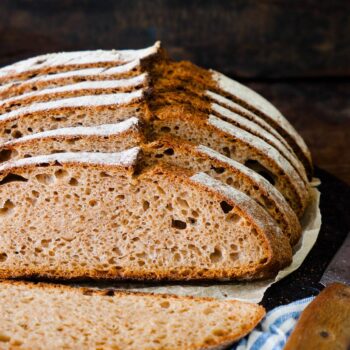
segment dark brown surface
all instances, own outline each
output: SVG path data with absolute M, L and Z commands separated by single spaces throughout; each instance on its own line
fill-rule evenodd
M 325 289 L 306 307 L 297 323 L 296 327 L 289 338 L 284 350 L 310 350 L 314 349 L 321 350 L 340 349 L 347 350 L 350 346 L 350 287 L 342 284 L 335 283 L 329 286 Z
M 248 84 L 271 100 L 288 118 L 302 135 L 311 149 L 316 165 L 329 171 L 350 184 L 350 56 L 350 1 L 344 0 L 327 1 L 307 0 L 290 1 L 286 0 L 219 0 L 171 0 L 167 1 L 155 0 L 106 0 L 102 1 L 88 0 L 2 0 L 0 4 L 0 66 L 34 55 L 53 51 L 102 48 L 140 48 L 151 44 L 159 39 L 176 59 L 189 59 L 201 66 L 215 68 Z

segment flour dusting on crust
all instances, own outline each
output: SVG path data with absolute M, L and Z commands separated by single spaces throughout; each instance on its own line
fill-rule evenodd
M 24 167 L 32 165 L 39 165 L 43 163 L 74 163 L 91 164 L 123 166 L 127 167 L 130 166 L 135 165 L 140 149 L 139 147 L 135 147 L 121 152 L 113 153 L 85 152 L 74 152 L 58 153 L 47 155 L 37 156 L 29 158 L 20 159 L 15 161 L 10 161 L 0 166 L 0 172 L 8 170 L 12 168 Z
M 25 107 L 20 108 L 4 114 L 0 115 L 0 121 L 13 119 L 21 115 L 26 114 L 32 114 L 30 113 L 69 107 L 89 107 L 113 105 L 122 105 L 130 103 L 135 100 L 140 99 L 144 96 L 144 89 L 140 89 L 132 92 L 126 93 L 105 94 L 101 95 L 90 95 L 86 96 L 74 97 L 52 101 L 47 102 L 35 103 Z

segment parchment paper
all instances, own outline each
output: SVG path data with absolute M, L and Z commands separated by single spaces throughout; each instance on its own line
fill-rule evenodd
M 313 179 L 312 183 L 310 203 L 301 222 L 303 230 L 302 238 L 294 249 L 293 260 L 291 265 L 280 271 L 275 278 L 263 281 L 242 283 L 242 282 L 231 283 L 226 282 L 211 284 L 189 284 L 183 285 L 177 284 L 149 285 L 141 284 L 119 283 L 103 287 L 111 287 L 117 289 L 157 293 L 167 293 L 179 295 L 214 297 L 220 299 L 237 299 L 257 303 L 261 301 L 267 289 L 274 283 L 280 280 L 299 268 L 316 241 L 321 227 L 321 215 L 319 207 L 320 193 L 315 186 L 320 184 L 319 179 Z

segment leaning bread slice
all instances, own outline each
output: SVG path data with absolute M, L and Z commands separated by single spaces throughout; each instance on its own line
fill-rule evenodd
M 161 107 L 154 111 L 153 130 L 156 135 L 170 134 L 192 142 L 196 144 L 200 144 L 211 148 L 223 154 L 232 159 L 244 164 L 268 179 L 283 195 L 300 218 L 303 214 L 309 199 L 308 187 L 299 175 L 286 159 L 275 149 L 268 144 L 263 140 L 248 132 L 222 120 L 213 115 L 202 114 L 196 110 L 190 108 L 186 105 L 173 105 Z
M 117 124 L 112 124 L 89 127 L 79 127 L 58 129 L 26 136 L 6 143 L 0 147 L 0 162 L 17 160 L 23 158 L 62 152 L 77 152 L 81 151 L 90 152 L 115 152 L 125 150 L 132 147 L 141 145 L 144 152 L 144 163 L 148 165 L 161 161 L 198 172 L 204 172 L 217 179 L 245 193 L 263 207 L 276 221 L 282 230 L 290 239 L 292 246 L 299 240 L 301 232 L 299 220 L 282 195 L 264 178 L 257 173 L 245 166 L 205 146 L 197 146 L 183 140 L 168 136 L 158 139 L 152 143 L 146 144 L 140 121 L 134 117 Z
M 0 339 L 1 349 L 81 349 L 168 350 L 181 349 L 186 350 L 223 349 L 247 334 L 255 327 L 265 314 L 263 307 L 254 304 L 231 300 L 227 301 L 208 298 L 179 297 L 161 294 L 130 293 L 110 290 L 95 290 L 57 285 L 2 281 L 0 285 L 0 302 L 1 324 Z
M 312 161 L 310 152 L 304 141 L 294 128 L 282 114 L 269 102 L 258 93 L 234 80 L 229 78 L 218 72 L 201 68 L 189 62 L 184 61 L 180 62 L 162 62 L 157 62 L 152 74 L 165 77 L 164 79 L 170 81 L 166 84 L 172 84 L 173 81 L 180 80 L 193 87 L 195 91 L 200 91 L 205 94 L 212 92 L 225 97 L 229 100 L 246 108 L 262 118 L 280 133 L 288 142 L 303 163 L 309 176 L 312 177 Z M 227 106 L 231 105 L 228 102 Z
M 59 86 L 31 92 L 25 93 L 18 96 L 0 100 L 0 114 L 6 113 L 33 103 L 43 102 L 57 100 L 65 98 L 89 95 L 111 94 L 116 93 L 137 90 L 148 87 L 148 77 L 146 73 L 145 73 L 126 79 L 103 80 L 97 81 L 89 81 L 79 82 L 62 86 Z
M 151 106 L 172 105 L 182 104 L 186 103 L 190 105 L 194 108 L 207 114 L 212 114 L 225 121 L 252 134 L 261 139 L 273 147 L 281 153 L 296 171 L 307 185 L 308 181 L 304 166 L 284 139 L 271 127 L 266 127 L 266 123 L 264 124 L 260 118 L 247 118 L 247 114 L 251 115 L 252 113 L 238 113 L 214 102 L 209 102 L 204 99 L 192 94 L 187 91 L 177 92 L 179 91 L 168 91 L 164 92 L 155 93 L 151 101 Z
M 145 142 L 142 124 L 139 119 L 135 117 L 130 118 L 117 124 L 108 124 L 86 127 L 77 127 L 63 128 L 46 131 L 29 135 L 7 142 L 0 146 L 0 163 L 7 161 L 11 161 L 41 155 L 45 155 L 64 152 L 77 152 L 81 151 L 94 152 L 116 152 L 125 150 L 139 145 Z
M 143 168 L 138 147 L 118 153 L 63 153 L 29 158 L 3 164 L 0 168 L 1 177 L 0 184 L 0 278 L 27 277 L 117 279 L 185 280 L 218 279 L 226 278 L 243 280 L 269 277 L 291 262 L 292 253 L 288 238 L 265 210 L 247 195 L 214 179 L 203 173 L 197 173 L 181 168 L 162 165 Z
M 143 146 L 143 149 L 148 158 L 147 160 L 148 164 L 161 161 L 198 172 L 204 172 L 216 179 L 235 188 L 244 193 L 253 199 L 266 210 L 279 225 L 281 229 L 289 238 L 292 245 L 294 245 L 299 241 L 301 233 L 301 228 L 300 223 L 296 215 L 285 199 L 281 194 L 272 184 L 259 174 L 244 165 L 221 154 L 208 147 L 201 145 L 195 145 L 186 141 L 167 136 L 163 136 L 153 142 Z
M 122 93 L 80 96 L 45 102 L 30 104 L 4 114 L 0 115 L 0 138 L 2 142 L 9 141 L 27 135 L 59 128 L 78 126 L 89 126 L 119 122 L 134 116 L 143 115 L 145 90 L 141 89 L 128 93 Z
M 137 59 L 125 64 L 109 68 L 101 67 L 79 69 L 65 72 L 53 73 L 46 75 L 41 75 L 21 81 L 11 82 L 0 86 L 0 98 L 4 99 L 18 96 L 22 94 L 54 87 L 67 85 L 80 82 L 89 81 L 103 80 L 124 79 L 140 75 L 142 71 L 142 64 L 141 60 Z
M 0 68 L 0 84 L 6 84 L 15 81 L 22 81 L 26 79 L 38 76 L 61 72 L 65 72 L 87 68 L 101 67 L 106 68 L 115 67 L 132 61 L 149 59 L 155 56 L 162 56 L 162 51 L 160 46 L 160 42 L 156 42 L 153 46 L 144 49 L 134 50 L 105 50 L 83 51 L 52 53 L 34 57 Z

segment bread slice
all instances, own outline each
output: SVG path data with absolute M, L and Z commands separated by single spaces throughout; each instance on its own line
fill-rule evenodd
M 4 114 L 0 115 L 0 140 L 4 142 L 35 133 L 66 127 L 79 126 L 88 126 L 114 123 L 125 120 L 133 116 L 146 115 L 145 107 L 145 90 L 141 89 L 128 93 L 120 93 L 96 95 L 87 95 L 62 99 L 54 101 L 30 104 Z
M 160 42 L 156 42 L 153 46 L 144 49 L 136 50 L 105 50 L 83 51 L 53 53 L 34 57 L 6 66 L 0 69 L 0 83 L 3 85 L 8 83 L 21 81 L 35 77 L 54 73 L 65 72 L 87 68 L 111 68 L 137 60 L 145 60 L 150 59 L 154 56 L 162 56 L 162 51 L 160 46 Z
M 285 138 L 304 165 L 310 178 L 312 174 L 312 162 L 310 153 L 304 141 L 301 137 L 283 115 L 268 101 L 256 92 L 234 80 L 229 78 L 218 72 L 211 70 L 206 70 L 186 61 L 177 62 L 161 61 L 157 61 L 152 73 L 157 76 L 158 81 L 160 76 L 164 79 L 158 84 L 172 85 L 176 81 L 180 80 L 189 88 L 200 94 L 208 94 L 208 92 L 213 92 L 224 97 L 228 100 L 245 108 L 264 119 L 268 123 L 281 135 Z M 229 102 L 226 106 L 230 106 Z
M 163 136 L 153 142 L 143 146 L 143 150 L 147 157 L 147 164 L 156 163 L 160 161 L 188 169 L 195 172 L 203 172 L 220 181 L 244 193 L 266 210 L 277 223 L 290 240 L 291 244 L 294 245 L 299 241 L 301 234 L 301 228 L 300 223 L 295 213 L 281 194 L 273 185 L 262 176 L 245 166 L 219 153 L 208 147 L 201 145 L 195 145 L 186 141 L 167 136 Z
M 243 280 L 269 277 L 291 262 L 292 253 L 288 238 L 265 210 L 247 195 L 212 178 L 205 174 L 163 164 L 143 168 L 138 147 L 118 153 L 62 153 L 30 158 L 4 163 L 0 168 L 1 177 L 0 184 L 0 278 L 30 277 L 115 279 L 186 280 L 221 279 L 226 278 Z
M 301 217 L 308 203 L 309 197 L 308 187 L 288 161 L 275 149 L 258 137 L 220 119 L 213 115 L 208 115 L 201 113 L 186 105 L 169 105 L 154 110 L 154 119 L 152 123 L 154 133 L 158 135 L 170 134 L 197 144 L 200 144 L 211 148 L 223 154 L 232 159 L 244 164 L 265 177 L 281 192 L 298 216 Z
M 66 152 L 77 152 L 81 151 L 92 152 L 116 152 L 125 150 L 143 144 L 145 141 L 142 124 L 138 118 L 132 117 L 124 121 L 116 124 L 105 124 L 96 126 L 84 127 L 73 127 L 56 129 L 25 136 L 5 143 L 0 146 L 0 163 L 8 161 L 12 161 L 35 156 Z
M 284 139 L 276 132 L 271 132 L 272 127 L 263 123 L 261 118 L 247 118 L 247 114 L 248 113 L 238 113 L 214 102 L 209 102 L 202 98 L 184 91 L 179 93 L 178 91 L 172 92 L 168 91 L 164 93 L 154 93 L 151 101 L 151 105 L 156 107 L 164 105 L 174 105 L 187 103 L 196 109 L 207 114 L 212 114 L 223 120 L 260 138 L 281 153 L 296 171 L 305 183 L 308 183 L 308 181 L 304 166 Z
M 204 172 L 217 179 L 247 194 L 265 209 L 276 221 L 282 230 L 289 238 L 292 245 L 298 242 L 301 232 L 300 224 L 296 215 L 281 194 L 264 178 L 250 169 L 235 161 L 205 146 L 198 146 L 174 137 L 164 136 L 151 143 L 146 143 L 140 121 L 134 117 L 123 122 L 92 127 L 78 127 L 58 129 L 26 136 L 6 143 L 0 147 L 0 162 L 17 160 L 35 156 L 63 152 L 77 152 L 81 151 L 90 152 L 112 152 L 121 151 L 136 146 L 142 146 L 144 153 L 144 164 L 150 165 L 161 161 L 198 172 Z
M 226 301 L 208 298 L 197 298 L 122 292 L 110 290 L 93 290 L 46 284 L 33 284 L 22 282 L 4 282 L 0 282 L 0 311 L 2 315 L 0 337 L 0 347 L 5 350 L 10 349 L 89 349 L 167 350 L 182 349 L 194 350 L 207 349 L 223 349 L 247 334 L 255 327 L 265 314 L 263 307 L 253 304 L 237 301 Z
M 0 98 L 4 99 L 18 96 L 22 94 L 54 87 L 67 85 L 80 82 L 88 81 L 122 79 L 140 75 L 142 72 L 142 60 L 137 59 L 124 64 L 109 68 L 99 67 L 80 69 L 65 72 L 51 73 L 48 75 L 41 75 L 21 81 L 16 81 L 1 85 L 0 88 Z
M 201 112 L 187 104 L 183 105 L 173 104 L 163 107 L 156 107 L 153 103 L 149 105 L 145 90 L 136 90 L 129 93 L 122 93 L 71 97 L 49 102 L 39 102 L 24 106 L 0 116 L 0 138 L 4 141 L 9 141 L 22 136 L 63 127 L 80 126 L 88 126 L 118 122 L 134 116 L 141 117 L 156 134 L 168 132 L 183 139 L 210 147 L 238 161 L 252 165 L 256 171 L 266 175 L 287 200 L 300 218 L 303 213 L 308 201 L 308 189 L 306 184 L 287 159 L 262 139 L 244 130 L 226 122 L 214 116 Z M 189 122 L 191 130 L 187 130 Z
M 105 94 L 110 94 L 122 92 L 130 92 L 134 90 L 137 90 L 148 87 L 148 76 L 145 72 L 141 74 L 128 79 L 118 79 L 94 81 L 86 81 L 60 86 L 53 87 L 36 91 L 26 93 L 5 99 L 0 100 L 0 114 L 4 114 L 33 103 L 50 101 L 63 99 L 64 98 L 75 97 L 94 94 L 94 95 Z

